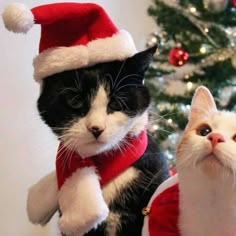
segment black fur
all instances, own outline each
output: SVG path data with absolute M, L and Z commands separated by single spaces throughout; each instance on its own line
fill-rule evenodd
M 148 142 L 148 146 L 144 154 L 133 166 L 140 170 L 140 174 L 138 178 L 135 182 L 140 184 L 130 183 L 125 189 L 124 187 L 123 192 L 119 193 L 116 198 L 109 207 L 110 211 L 121 214 L 123 216 L 121 219 L 121 226 L 118 230 L 116 236 L 141 236 L 141 234 L 144 217 L 142 214 L 142 210 L 148 203 L 152 195 L 158 186 L 165 180 L 169 177 L 168 170 L 165 159 L 160 150 L 149 135 Z M 88 233 L 84 236 L 103 236 L 107 235 L 105 230 L 106 226 L 106 222 L 99 227 L 99 228 Z M 132 197 L 126 199 L 125 204 L 121 204 L 123 198 L 122 197 L 123 194 L 125 194 Z
M 141 115 L 148 107 L 150 103 L 150 98 L 148 90 L 143 84 L 144 74 L 151 60 L 156 48 L 151 48 L 123 61 L 115 61 L 106 63 L 102 63 L 91 67 L 63 72 L 44 78 L 43 83 L 43 89 L 38 101 L 38 109 L 42 118 L 58 137 L 63 133 L 63 129 L 73 124 L 74 120 L 86 116 L 90 108 L 91 102 L 100 84 L 102 84 L 109 96 L 109 102 L 107 108 L 107 114 L 117 111 L 121 111 L 130 117 Z M 146 206 L 155 189 L 168 177 L 168 171 L 165 159 L 156 145 L 149 136 L 148 146 L 144 154 L 133 166 L 140 171 L 138 179 L 133 183 L 128 184 L 116 197 L 109 206 L 110 211 L 122 215 L 120 223 L 120 227 L 117 231 L 117 235 L 108 235 L 111 236 L 140 236 L 143 222 L 142 208 Z M 90 231 L 86 236 L 106 236 L 106 221 L 95 230 Z M 131 197 L 124 199 L 124 194 Z M 122 102 L 118 101 L 122 96 Z

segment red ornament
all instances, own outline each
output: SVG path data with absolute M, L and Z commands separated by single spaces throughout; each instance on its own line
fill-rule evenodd
M 179 48 L 174 48 L 170 50 L 168 57 L 168 62 L 169 60 L 170 64 L 177 66 L 183 66 L 187 61 L 189 57 L 189 54 L 182 48 L 181 48 L 177 47 Z
M 177 173 L 176 168 L 174 165 L 170 165 L 169 168 L 169 172 L 170 176 L 173 176 Z
M 231 0 L 231 3 L 233 7 L 236 7 L 236 0 Z

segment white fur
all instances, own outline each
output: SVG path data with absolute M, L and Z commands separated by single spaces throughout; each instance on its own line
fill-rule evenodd
M 119 213 L 110 212 L 108 217 L 106 221 L 106 235 L 113 236 L 117 234 L 117 230 L 119 229 L 120 225 L 120 217 L 121 217 Z
M 188 126 L 192 124 L 193 122 L 196 123 L 196 121 L 201 120 L 205 118 L 209 118 L 211 114 L 213 114 L 218 111 L 217 110 L 214 100 L 210 93 L 210 92 L 206 87 L 202 86 L 200 86 L 196 91 L 193 97 L 191 105 L 191 111 L 189 115 L 189 121 Z M 200 113 L 200 117 L 199 115 Z
M 103 198 L 102 192 L 100 187 L 99 178 L 94 167 L 84 167 L 86 168 L 79 169 L 68 179 L 66 181 L 63 185 L 60 191 L 59 196 L 59 202 L 60 208 L 62 212 L 62 216 L 59 221 L 59 225 L 62 232 L 69 235 L 82 235 L 87 232 L 92 228 L 96 228 L 98 224 L 99 224 L 107 218 L 109 210 Z
M 179 181 L 180 199 L 180 208 L 179 225 L 182 236 L 236 236 L 236 178 L 235 174 L 236 170 L 236 160 L 235 156 L 236 150 L 236 143 L 233 138 L 236 133 L 236 114 L 223 111 L 217 111 L 212 97 L 209 91 L 201 87 L 196 93 L 192 102 L 190 121 L 184 133 L 183 137 L 178 146 L 177 153 L 177 165 Z M 208 124 L 213 132 L 221 134 L 224 138 L 224 142 L 219 142 L 216 146 L 212 145 L 208 137 L 199 135 L 197 131 L 201 124 Z
M 98 127 L 102 130 L 105 130 L 106 128 L 107 109 L 108 101 L 109 101 L 105 89 L 101 86 L 98 90 L 97 94 L 91 105 L 89 112 L 86 117 L 86 126 L 88 129 L 94 126 Z
M 12 31 L 16 33 L 26 33 L 30 30 L 34 23 L 34 17 L 30 9 L 27 8 L 24 4 L 18 3 L 12 3 L 8 5 L 7 5 L 2 14 L 3 19 L 5 27 L 10 31 Z
M 122 147 L 120 143 L 125 137 L 128 132 L 136 136 L 144 129 L 147 124 L 148 120 L 147 112 L 137 117 L 131 118 L 121 112 L 115 112 L 111 114 L 107 114 L 106 110 L 107 110 L 108 99 L 105 91 L 103 87 L 100 87 L 91 105 L 91 109 L 87 116 L 81 119 L 74 123 L 70 129 L 63 136 L 63 141 L 64 145 L 73 150 L 76 146 L 76 150 L 82 157 L 86 157 L 96 155 L 100 153 L 120 147 Z M 88 130 L 88 126 L 101 126 L 105 128 L 103 132 L 98 139 L 95 139 L 91 132 Z
M 224 176 L 220 174 L 214 178 L 208 179 L 204 173 L 194 172 L 192 169 L 190 173 L 183 173 L 179 174 L 180 203 L 180 207 L 179 226 L 180 226 L 181 236 L 222 236 L 236 236 L 236 188 L 231 181 L 234 181 L 232 176 Z
M 128 184 L 138 177 L 139 173 L 139 171 L 133 167 L 130 167 L 124 171 L 116 177 L 110 182 L 103 186 L 103 192 L 104 198 L 106 202 L 108 205 L 117 197 L 117 193 L 122 192 L 122 189 L 126 187 L 127 185 Z M 128 195 L 126 196 L 132 198 L 132 196 L 128 196 Z
M 91 66 L 98 63 L 106 62 L 116 60 L 122 60 L 126 58 L 134 55 L 137 51 L 134 44 L 133 40 L 131 36 L 126 30 L 122 30 L 110 37 L 101 39 L 97 39 L 90 42 L 85 46 L 81 45 L 68 47 L 58 47 L 50 48 L 41 53 L 35 58 L 33 63 L 34 67 L 34 77 L 36 81 L 37 81 L 50 75 L 64 71 L 74 69 Z
M 48 176 L 44 177 L 41 181 L 36 184 L 30 189 L 28 199 L 28 211 L 29 217 L 32 223 L 41 224 L 43 225 L 47 223 L 58 208 L 58 190 L 56 177 L 56 173 L 52 171 Z M 139 173 L 134 167 L 130 167 L 119 175 L 113 179 L 113 181 L 106 184 L 102 189 L 104 199 L 107 205 L 117 196 L 117 192 L 121 192 L 127 185 L 129 183 L 138 177 Z M 107 221 L 107 231 L 108 235 L 116 235 L 111 233 L 114 232 L 119 228 L 119 219 L 120 215 L 115 213 L 110 212 Z M 86 170 L 74 175 L 79 176 L 85 174 L 90 173 L 90 170 Z M 73 187 L 72 188 L 72 195 L 76 194 Z M 78 192 L 78 198 L 81 196 Z M 86 181 L 85 185 L 89 183 Z M 67 202 L 66 198 L 65 200 L 66 204 Z M 72 178 L 77 178 L 76 176 Z M 40 190 L 43 189 L 44 191 Z M 133 196 L 127 196 L 132 197 Z
M 43 178 L 29 189 L 27 203 L 27 210 L 28 216 L 31 222 L 37 224 L 45 225 L 51 218 L 53 215 L 58 209 L 58 195 L 57 178 L 55 172 L 52 172 Z

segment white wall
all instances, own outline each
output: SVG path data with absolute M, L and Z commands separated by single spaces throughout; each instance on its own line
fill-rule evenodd
M 7 31 L 0 19 L 0 131 L 1 135 L 0 142 L 0 227 L 0 236 L 48 236 L 57 235 L 56 222 L 56 218 L 46 228 L 29 224 L 26 213 L 26 199 L 28 187 L 44 175 L 54 168 L 55 155 L 57 147 L 57 141 L 46 126 L 39 118 L 35 105 L 39 90 L 38 84 L 35 83 L 32 78 L 33 71 L 32 64 L 32 60 L 38 51 L 38 44 L 40 27 L 36 26 L 26 35 L 14 34 Z M 155 28 L 155 23 L 146 13 L 147 7 L 151 4 L 151 0 L 117 0 L 115 1 L 105 0 L 92 1 L 103 5 L 112 19 L 119 28 L 124 28 L 132 34 L 138 50 L 143 49 L 147 35 Z M 22 0 L 21 2 L 30 7 L 56 1 Z M 0 0 L 0 13 L 9 1 L 5 0 Z

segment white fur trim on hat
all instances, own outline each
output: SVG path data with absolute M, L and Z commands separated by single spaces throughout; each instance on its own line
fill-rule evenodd
M 51 75 L 68 70 L 91 66 L 99 63 L 125 59 L 134 55 L 137 51 L 132 38 L 128 32 L 124 30 L 120 30 L 119 32 L 110 37 L 105 38 L 101 39 L 97 39 L 90 42 L 85 46 L 83 45 L 67 47 L 62 47 L 50 48 L 41 53 L 35 58 L 33 63 L 34 67 L 34 77 L 36 81 L 37 81 Z
M 31 28 L 34 24 L 34 17 L 30 9 L 27 8 L 24 4 L 18 3 L 12 3 L 7 6 L 6 7 L 3 12 L 2 15 L 5 27 L 10 31 L 12 31 L 16 33 L 27 33 Z

